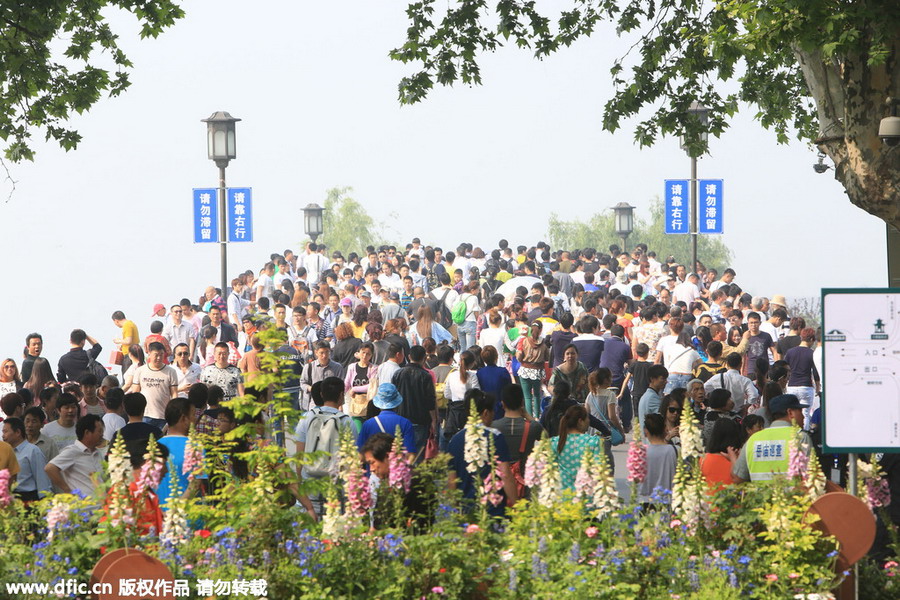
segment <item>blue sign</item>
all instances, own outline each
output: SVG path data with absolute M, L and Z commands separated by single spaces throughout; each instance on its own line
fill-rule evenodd
M 699 184 L 699 197 L 698 201 L 699 207 L 699 215 L 698 228 L 700 234 L 723 234 L 723 179 L 712 179 L 708 180 L 700 179 Z
M 194 188 L 193 193 L 194 243 L 215 243 L 219 241 L 218 230 L 218 213 L 217 192 L 216 188 L 206 188 L 200 189 Z
M 228 240 L 232 242 L 253 242 L 252 227 L 252 205 L 251 188 L 227 188 L 227 214 Z
M 664 214 L 666 234 L 689 234 L 689 180 L 665 180 L 665 191 L 664 195 L 665 201 Z

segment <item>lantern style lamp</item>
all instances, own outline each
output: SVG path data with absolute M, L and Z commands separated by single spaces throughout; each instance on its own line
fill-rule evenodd
M 620 202 L 613 207 L 614 212 L 616 233 L 622 238 L 622 250 L 627 252 L 627 238 L 633 231 L 633 211 L 635 207 L 625 202 Z
M 305 233 L 315 242 L 318 236 L 323 233 L 323 218 L 324 208 L 315 203 L 311 203 L 303 208 L 304 216 L 304 225 Z
M 224 168 L 229 161 L 236 158 L 236 123 L 242 119 L 232 117 L 227 111 L 218 111 L 202 121 L 208 124 L 208 158 L 216 162 L 217 166 Z

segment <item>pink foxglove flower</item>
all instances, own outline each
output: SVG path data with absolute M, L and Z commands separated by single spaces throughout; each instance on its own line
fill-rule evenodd
M 493 467 L 484 479 L 482 488 L 483 492 L 481 502 L 486 505 L 490 504 L 494 506 L 498 506 L 503 502 L 504 498 L 499 492 L 503 489 L 503 483 L 501 474 L 495 459 L 495 463 Z
M 193 437 L 189 437 L 188 441 L 185 446 L 184 459 L 182 470 L 182 474 L 187 476 L 189 481 L 192 481 L 195 477 L 203 469 L 203 458 L 202 447 Z
M 891 500 L 889 484 L 887 480 L 883 478 L 871 479 L 866 480 L 867 502 L 870 508 L 885 507 L 889 505 Z
M 808 459 L 802 448 L 800 443 L 794 438 L 789 443 L 789 452 L 788 477 L 805 479 L 807 473 Z
M 639 483 L 643 482 L 647 475 L 647 468 L 646 459 L 647 453 L 646 446 L 638 439 L 634 439 L 630 444 L 627 457 L 627 471 L 628 469 L 627 481 L 634 483 Z
M 531 488 L 537 486 L 546 465 L 543 454 L 538 452 L 533 451 L 527 459 L 524 477 L 524 481 L 525 485 Z
M 10 477 L 9 469 L 0 470 L 0 506 L 6 507 L 11 503 L 13 499 L 10 493 L 10 487 L 9 483 Z
M 46 518 L 48 530 L 48 540 L 52 541 L 57 528 L 69 521 L 69 512 L 70 508 L 68 504 L 58 499 L 54 499 L 51 507 L 47 514 Z
M 393 446 L 388 458 L 389 470 L 389 484 L 391 488 L 401 489 L 405 492 L 410 491 L 412 471 L 402 446 L 402 435 L 395 435 Z

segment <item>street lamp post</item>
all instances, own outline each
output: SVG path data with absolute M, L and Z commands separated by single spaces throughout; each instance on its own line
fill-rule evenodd
M 691 159 L 691 213 L 690 228 L 692 255 L 691 265 L 687 272 L 696 272 L 698 257 L 698 191 L 697 158 L 696 151 L 691 150 L 686 139 L 682 141 L 681 148 L 686 151 Z M 697 120 L 702 128 L 699 135 L 699 141 L 706 141 L 708 136 L 706 129 L 708 122 L 708 109 L 698 102 L 693 102 L 688 110 L 689 117 Z
M 315 242 L 318 236 L 323 233 L 323 218 L 324 208 L 315 203 L 311 203 L 303 208 L 304 216 L 304 229 L 306 234 Z
M 619 202 L 613 207 L 615 218 L 615 224 L 616 232 L 622 240 L 622 247 L 623 251 L 627 252 L 627 238 L 633 231 L 633 213 L 634 207 L 625 202 Z
M 219 170 L 218 204 L 219 218 L 219 230 L 221 281 L 221 294 L 223 298 L 227 293 L 227 228 L 226 205 L 226 189 L 225 170 L 228 165 L 229 161 L 236 158 L 236 145 L 235 124 L 242 119 L 232 117 L 227 111 L 217 111 L 208 118 L 201 120 L 207 124 L 208 132 L 208 158 L 214 161 Z

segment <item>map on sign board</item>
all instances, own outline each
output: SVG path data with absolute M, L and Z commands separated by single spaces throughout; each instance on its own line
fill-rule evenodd
M 900 451 L 900 289 L 857 289 L 851 290 L 827 289 L 823 292 L 823 366 L 824 396 L 822 421 L 826 450 L 850 452 Z

